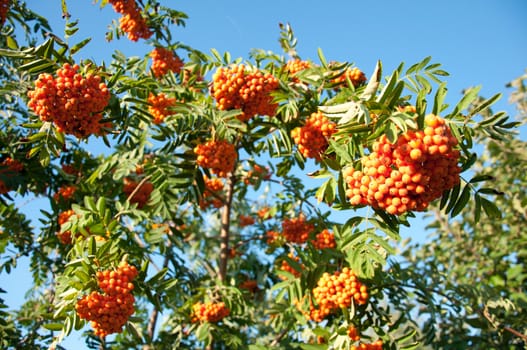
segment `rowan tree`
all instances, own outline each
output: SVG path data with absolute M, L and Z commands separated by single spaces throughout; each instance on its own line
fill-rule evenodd
M 411 304 L 419 301 L 432 308 L 441 292 L 429 286 L 442 273 L 433 269 L 428 280 L 405 280 L 406 276 L 427 278 L 416 264 L 404 270 L 388 260 L 396 258 L 401 226 L 410 226 L 417 213 L 436 208 L 443 223 L 457 216 L 496 219 L 501 212 L 491 178 L 474 172 L 480 158 L 473 148 L 479 134 L 502 143 L 519 124 L 502 113 L 491 113 L 489 107 L 500 97 L 479 98 L 477 89 L 468 90 L 454 106 L 445 105 L 447 73 L 429 57 L 406 68 L 403 63 L 387 74 L 379 60 L 368 67 L 356 67 L 352 63 L 328 61 L 320 49 L 312 60 L 299 57 L 295 49 L 297 40 L 290 25 L 280 25 L 279 41 L 284 53 L 254 50 L 245 58 L 232 58 L 228 52 L 202 52 L 173 38 L 174 28 L 185 23 L 186 15 L 152 0 L 101 0 L 101 10 L 114 10 L 119 19 L 111 27 L 105 39 L 142 41 L 152 49 L 134 58 L 115 51 L 109 63 L 97 62 L 82 56 L 83 48 L 94 38 L 76 39 L 78 23 L 63 0 L 63 13 L 67 20 L 64 36 L 52 30 L 45 19 L 32 12 L 23 1 L 2 1 L 2 9 L 9 8 L 0 35 L 2 123 L 0 134 L 0 230 L 1 273 L 17 273 L 13 269 L 21 255 L 30 257 L 34 294 L 17 312 L 2 312 L 0 331 L 2 346 L 19 349 L 56 348 L 74 330 L 82 330 L 90 349 L 233 349 L 238 348 L 261 349 L 411 349 L 430 344 L 446 344 L 445 334 L 430 336 L 431 330 L 442 325 L 434 312 L 427 312 L 427 328 L 419 333 Z M 42 210 L 39 227 L 33 227 L 17 198 L 47 198 L 50 204 Z M 470 317 L 472 327 L 484 331 L 483 324 L 502 325 L 482 309 Z M 99 139 L 106 145 L 103 154 L 94 157 L 88 149 Z M 452 300 L 466 297 L 464 289 L 447 289 Z M 332 218 L 336 210 L 348 217 L 342 223 Z

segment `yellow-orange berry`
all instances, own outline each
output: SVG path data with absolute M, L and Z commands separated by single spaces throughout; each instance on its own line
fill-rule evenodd
M 109 0 L 109 3 L 113 5 L 114 10 L 122 15 L 122 16 L 119 20 L 121 30 L 126 33 L 129 39 L 133 41 L 137 41 L 141 38 L 146 39 L 150 38 L 153 33 L 149 28 L 147 24 L 146 19 L 142 16 L 141 11 L 135 0 Z
M 292 59 L 294 60 L 289 60 L 286 64 L 284 68 L 286 72 L 288 72 L 291 76 L 291 80 L 294 82 L 298 82 L 299 80 L 295 75 L 299 72 L 312 67 L 312 65 L 309 61 L 305 61 L 298 59 Z
M 66 245 L 71 244 L 72 242 L 72 235 L 71 231 L 64 231 L 60 230 L 57 232 L 57 236 L 61 242 L 62 243 Z M 58 221 L 59 227 L 60 227 L 67 222 L 68 222 L 71 216 L 75 215 L 74 211 L 70 209 L 59 213 L 58 217 Z
M 341 270 L 343 271 L 338 271 L 333 274 L 325 273 L 320 278 L 312 292 L 313 297 L 318 307 L 311 310 L 312 319 L 318 322 L 325 318 L 329 314 L 341 308 L 349 308 L 353 302 L 359 305 L 365 304 L 368 298 L 367 287 L 360 282 L 354 272 L 350 269 L 346 267 Z
M 211 169 L 212 173 L 217 175 L 220 177 L 227 177 L 234 169 L 237 158 L 237 154 L 234 145 L 224 140 L 210 140 L 203 144 L 199 144 L 194 148 L 194 152 L 197 156 L 196 161 L 199 166 Z
M 219 208 L 223 205 L 224 201 L 222 192 L 224 187 L 223 181 L 219 178 L 209 178 L 204 176 L 205 189 L 200 200 L 199 205 L 202 210 L 206 209 L 211 206 L 215 208 Z
M 328 140 L 336 130 L 336 124 L 330 121 L 320 112 L 315 112 L 308 118 L 303 126 L 295 128 L 291 131 L 291 135 L 298 148 L 298 150 L 305 158 L 313 158 L 316 160 L 320 160 L 322 155 L 326 150 L 328 146 Z
M 360 335 L 357 329 L 354 325 L 350 325 L 348 328 L 348 336 L 352 341 L 356 341 L 360 340 Z
M 98 286 L 103 293 L 95 291 L 85 296 L 76 303 L 76 311 L 79 317 L 90 321 L 95 334 L 102 338 L 113 333 L 120 333 L 124 325 L 135 310 L 134 306 L 135 298 L 131 293 L 134 288 L 132 281 L 137 276 L 138 272 L 135 266 L 129 265 L 127 261 L 122 261 L 116 269 L 98 271 L 96 274 Z
M 199 302 L 192 306 L 192 313 L 191 318 L 192 322 L 207 322 L 214 323 L 219 322 L 230 314 L 230 310 L 224 302 L 207 302 L 203 303 Z
M 333 83 L 337 84 L 336 88 L 338 88 L 343 85 L 346 84 L 347 80 L 349 79 L 354 87 L 357 87 L 362 84 L 366 82 L 366 77 L 364 73 L 359 69 L 356 67 L 352 67 L 354 68 L 348 68 L 340 75 L 332 80 Z
M 315 248 L 320 249 L 332 249 L 336 247 L 336 243 L 335 241 L 334 234 L 327 229 L 324 229 L 324 230 L 317 234 L 315 238 L 312 242 Z
M 74 196 L 77 190 L 77 186 L 75 185 L 65 185 L 61 187 L 60 187 L 57 191 L 53 196 L 53 198 L 57 203 L 70 201 Z
M 280 263 L 280 270 L 289 272 L 290 273 L 295 277 L 300 277 L 302 272 L 296 269 L 289 264 L 287 260 L 283 259 Z M 299 257 L 295 256 L 291 253 L 289 253 L 288 256 L 291 259 L 299 263 L 301 268 L 302 269 L 303 269 L 303 265 L 301 264 L 300 259 Z M 280 277 L 281 279 L 285 279 L 285 277 L 281 275 Z
M 256 70 L 246 72 L 245 65 L 235 65 L 228 68 L 223 67 L 218 69 L 213 76 L 213 82 L 211 92 L 220 110 L 241 109 L 242 113 L 237 118 L 243 121 L 247 121 L 258 115 L 263 115 L 274 116 L 276 113 L 277 104 L 273 102 L 272 92 L 278 89 L 279 85 L 277 78 L 270 74 Z
M 346 193 L 352 205 L 363 205 L 368 204 L 376 208 L 380 208 L 391 214 L 399 215 L 411 210 L 420 211 L 425 210 L 431 201 L 440 197 L 444 191 L 449 189 L 459 183 L 460 168 L 457 164 L 459 160 L 459 151 L 455 149 L 457 141 L 443 119 L 434 115 L 426 115 L 424 130 L 410 130 L 400 135 L 393 145 L 384 134 L 373 144 L 371 153 L 362 159 L 362 171 L 351 168 L 344 169 L 343 175 L 348 186 Z
M 306 221 L 305 216 L 301 214 L 295 218 L 287 219 L 283 220 L 282 225 L 282 235 L 287 242 L 300 244 L 304 243 L 308 240 L 309 236 L 314 230 L 314 225 Z
M 53 122 L 59 131 L 74 135 L 81 139 L 93 134 L 99 135 L 106 125 L 101 122 L 102 112 L 109 102 L 110 98 L 110 93 L 105 85 L 98 76 L 90 74 L 84 76 L 78 72 L 80 66 L 76 65 L 72 66 L 66 63 L 63 67 L 57 70 L 55 77 L 47 73 L 40 74 L 35 84 L 35 89 L 28 92 L 28 106 L 45 122 Z
M 153 122 L 156 124 L 161 124 L 167 116 L 175 113 L 169 109 L 175 105 L 176 99 L 167 97 L 164 93 L 159 93 L 157 96 L 150 92 L 148 99 L 149 106 L 148 109 L 149 113 L 154 117 Z
M 152 59 L 152 64 L 151 68 L 153 73 L 156 78 L 160 78 L 168 72 L 171 71 L 175 73 L 180 73 L 183 66 L 183 61 L 171 50 L 161 47 L 157 47 L 149 54 Z

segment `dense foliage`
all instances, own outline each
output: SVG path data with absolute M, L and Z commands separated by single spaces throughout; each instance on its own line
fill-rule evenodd
M 113 23 L 106 40 L 145 41 L 152 51 L 131 58 L 115 50 L 109 64 L 82 57 L 83 48 L 95 37 L 73 43 L 78 24 L 68 12 L 67 1 L 62 1 L 63 14 L 67 20 L 64 37 L 53 32 L 46 20 L 30 10 L 23 1 L 0 0 L 0 100 L 2 104 L 0 138 L 0 274 L 16 273 L 17 259 L 29 257 L 35 290 L 18 311 L 0 310 L 0 346 L 19 349 L 57 348 L 73 330 L 83 330 L 89 348 L 108 349 L 269 349 L 319 349 L 512 348 L 526 346 L 525 307 L 525 184 L 523 144 L 512 131 L 520 125 L 503 113 L 493 113 L 489 107 L 500 97 L 480 98 L 476 87 L 466 91 L 455 106 L 445 104 L 447 72 L 428 57 L 407 68 L 402 64 L 386 76 L 380 60 L 369 75 L 349 62 L 328 61 L 320 49 L 315 60 L 301 59 L 295 50 L 296 39 L 290 25 L 280 25 L 280 41 L 284 54 L 254 49 L 246 59 L 231 59 L 229 52 L 201 52 L 172 37 L 174 27 L 185 23 L 186 15 L 155 1 L 101 0 L 101 7 L 111 7 L 119 19 Z M 401 226 L 411 226 L 417 212 L 433 213 L 434 241 L 397 252 Z M 35 222 L 20 209 L 20 202 L 31 198 L 45 199 L 49 203 Z M 517 80 L 516 102 L 525 108 L 524 79 Z M 477 143 L 485 146 L 485 152 L 476 152 Z M 98 156 L 90 152 L 103 148 Z

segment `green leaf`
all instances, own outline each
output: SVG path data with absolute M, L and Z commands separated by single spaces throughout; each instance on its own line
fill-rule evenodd
M 90 42 L 92 38 L 88 38 L 86 39 L 85 39 L 73 46 L 70 50 L 71 55 L 73 55 L 76 53 Z
M 327 68 L 328 64 L 326 59 L 321 48 L 318 48 L 317 51 L 319 59 L 321 63 L 324 68 Z
M 196 336 L 198 339 L 199 340 L 205 342 L 208 340 L 210 332 L 210 324 L 206 322 L 199 325 L 196 331 Z
M 326 344 L 301 344 L 300 347 L 301 349 L 306 350 L 324 350 L 328 348 L 328 345 Z
M 451 213 L 451 217 L 454 217 L 460 213 L 462 209 L 466 206 L 470 198 L 470 189 L 468 185 L 466 185 L 463 190 L 461 194 L 453 207 Z
M 468 182 L 472 184 L 473 183 L 481 182 L 485 181 L 494 180 L 495 178 L 494 176 L 486 174 L 480 174 L 475 176 Z
M 481 197 L 481 204 L 487 216 L 491 219 L 496 219 L 501 218 L 501 212 L 494 202 L 490 201 L 487 199 L 483 197 Z
M 14 50 L 18 49 L 18 44 L 15 39 L 11 36 L 7 36 L 7 47 L 10 49 Z
M 456 116 L 462 111 L 468 108 L 470 105 L 477 97 L 481 88 L 481 86 L 477 86 L 477 87 L 470 88 L 466 90 L 464 95 L 461 99 L 456 105 L 453 110 L 449 115 L 450 116 Z
M 412 330 L 408 333 L 394 340 L 399 344 L 401 344 L 406 342 L 410 340 L 417 334 L 417 330 L 413 329 L 415 330 Z
M 496 94 L 490 98 L 483 101 L 477 105 L 470 111 L 469 115 L 472 116 L 477 114 L 483 111 L 489 107 L 501 98 L 501 93 L 497 93 L 499 94 Z
M 440 113 L 443 109 L 443 105 L 444 101 L 447 91 L 445 82 L 442 82 L 438 88 L 434 98 L 434 103 L 432 111 L 432 114 L 437 115 L 441 114 Z
M 334 150 L 338 157 L 342 159 L 343 161 L 347 163 L 351 163 L 353 160 L 351 156 L 348 152 L 347 148 L 346 148 L 338 143 L 332 139 L 329 139 L 329 144 L 333 150 Z
M 42 327 L 48 330 L 53 331 L 60 331 L 63 329 L 64 325 L 63 323 L 46 323 L 48 324 L 43 324 Z

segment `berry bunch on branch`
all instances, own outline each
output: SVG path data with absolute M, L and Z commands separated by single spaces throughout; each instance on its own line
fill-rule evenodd
M 12 178 L 24 170 L 24 165 L 19 161 L 10 157 L 6 157 L 0 164 L 0 175 L 8 178 Z M 4 194 L 9 192 L 10 190 L 9 186 L 2 180 L 0 178 L 0 194 Z
M 152 64 L 151 68 L 153 73 L 156 78 L 160 78 L 170 71 L 176 73 L 180 73 L 182 68 L 184 64 L 182 60 L 171 50 L 161 47 L 157 47 L 149 54 L 152 59 Z
M 368 294 L 367 287 L 360 282 L 355 274 L 351 269 L 345 267 L 340 271 L 336 271 L 334 274 L 324 273 L 317 283 L 317 285 L 312 291 L 315 307 L 311 308 L 311 319 L 317 322 L 321 322 L 326 317 L 333 312 L 342 308 L 349 308 L 352 302 L 358 305 L 365 305 L 368 299 Z
M 460 182 L 459 175 L 461 169 L 458 164 L 460 154 L 456 148 L 457 142 L 443 118 L 433 115 L 426 115 L 425 120 L 425 128 L 421 130 L 411 130 L 399 136 L 396 142 L 392 144 L 384 134 L 372 146 L 372 152 L 361 160 L 363 170 L 356 170 L 351 167 L 344 170 L 344 175 L 348 188 L 346 192 L 352 205 L 370 205 L 375 208 L 380 208 L 391 214 L 399 215 L 409 211 L 424 211 L 430 202 L 440 197 L 444 191 L 452 188 Z
M 230 314 L 230 310 L 224 302 L 218 302 L 211 301 L 203 303 L 199 302 L 195 303 L 192 307 L 191 321 L 194 323 L 200 322 L 204 322 L 215 323 L 219 322 Z
M 99 76 L 88 73 L 84 77 L 79 71 L 79 65 L 71 65 L 66 63 L 56 72 L 56 76 L 46 73 L 40 74 L 35 84 L 35 89 L 28 92 L 28 106 L 45 122 L 53 122 L 57 127 L 58 131 L 74 135 L 79 138 L 85 138 L 93 134 L 98 135 L 102 134 L 105 124 L 101 122 L 102 118 L 102 113 L 110 101 L 110 92 Z
M 247 70 L 245 65 L 241 64 L 230 67 L 224 67 L 220 68 L 214 73 L 211 92 L 217 104 L 218 109 L 223 110 L 241 109 L 242 113 L 237 118 L 243 121 L 247 121 L 258 115 L 275 116 L 278 105 L 273 102 L 272 92 L 278 89 L 279 85 L 278 79 L 269 73 L 264 73 L 258 70 Z
M 139 209 L 143 208 L 148 202 L 151 194 L 154 188 L 153 184 L 145 179 L 138 182 L 130 178 L 124 178 L 123 192 L 128 196 L 130 202 L 136 204 Z
M 226 177 L 234 171 L 237 159 L 237 153 L 234 145 L 225 140 L 211 140 L 198 145 L 194 148 L 194 153 L 197 155 L 196 162 L 201 167 L 210 169 L 212 173 L 220 177 Z
M 148 110 L 153 117 L 154 124 L 161 124 L 167 116 L 174 114 L 170 107 L 173 107 L 177 99 L 168 97 L 164 93 L 160 93 L 156 95 L 150 93 L 147 101 L 149 104 Z
M 106 270 L 97 272 L 97 278 L 98 286 L 102 293 L 98 291 L 94 291 L 89 294 L 78 301 L 76 305 L 76 311 L 80 318 L 91 321 L 91 325 L 96 335 L 102 338 L 113 333 L 121 333 L 124 325 L 135 310 L 134 304 L 135 298 L 131 292 L 134 288 L 133 281 L 138 272 L 134 265 L 130 265 L 126 262 L 122 262 L 116 270 Z
M 304 125 L 296 128 L 291 131 L 291 135 L 298 148 L 298 150 L 305 158 L 313 158 L 318 161 L 320 161 L 323 153 L 325 152 L 328 147 L 328 140 L 336 131 L 336 124 L 332 122 L 320 112 L 314 112 L 306 121 Z
M 137 41 L 140 39 L 147 39 L 151 37 L 153 33 L 150 29 L 145 18 L 143 16 L 140 9 L 135 0 L 109 0 L 109 2 L 117 13 L 121 14 L 122 16 L 119 20 L 121 30 L 126 33 L 129 39 L 133 41 Z

